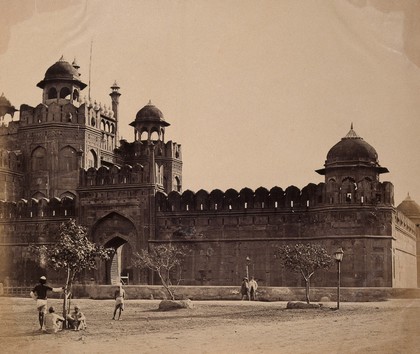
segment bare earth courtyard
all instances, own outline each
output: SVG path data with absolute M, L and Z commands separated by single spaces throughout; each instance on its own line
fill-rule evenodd
M 72 301 L 81 307 L 88 320 L 87 331 L 79 332 L 67 330 L 54 335 L 39 332 L 35 304 L 32 299 L 12 298 L 0 298 L 0 314 L 1 324 L 0 337 L 2 353 L 220 353 L 407 353 L 420 353 L 420 299 L 395 300 L 365 303 L 341 303 L 340 311 L 332 311 L 328 307 L 334 307 L 336 303 L 325 303 L 325 310 L 286 310 L 286 302 L 210 301 L 194 301 L 194 308 L 165 312 L 156 311 L 159 300 L 127 300 L 122 321 L 111 321 L 114 301 L 81 299 Z M 49 304 L 61 311 L 61 300 L 50 299 Z

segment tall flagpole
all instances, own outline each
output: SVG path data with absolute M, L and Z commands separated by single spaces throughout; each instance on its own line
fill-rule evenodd
M 89 70 L 89 85 L 88 96 L 89 102 L 91 99 L 91 72 L 92 56 L 92 52 L 93 42 L 93 38 L 91 41 L 90 53 Z

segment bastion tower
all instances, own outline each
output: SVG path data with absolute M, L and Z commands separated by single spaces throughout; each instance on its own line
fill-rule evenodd
M 62 198 L 67 196 L 75 199 L 79 176 L 79 169 L 109 164 L 113 164 L 115 160 L 114 150 L 116 145 L 118 127 L 117 114 L 118 101 L 113 105 L 113 109 L 91 102 L 87 99 L 81 99 L 82 92 L 87 86 L 81 79 L 79 67 L 75 61 L 71 64 L 62 58 L 47 69 L 44 79 L 36 85 L 42 89 L 42 103 L 34 107 L 27 105 L 22 105 L 20 111 L 19 132 L 19 146 L 23 159 L 23 164 L 22 168 L 25 173 L 24 183 L 27 187 L 22 198 Z M 112 95 L 118 95 L 118 90 L 114 87 Z
M 331 204 L 337 203 L 352 204 L 356 203 L 365 204 L 384 204 L 390 206 L 394 204 L 393 187 L 390 183 L 381 184 L 379 181 L 380 174 L 389 172 L 388 169 L 379 165 L 378 156 L 376 150 L 355 132 L 351 123 L 351 129 L 344 137 L 329 150 L 324 166 L 326 167 L 315 172 L 325 176 L 326 192 L 325 196 L 327 200 L 325 202 Z

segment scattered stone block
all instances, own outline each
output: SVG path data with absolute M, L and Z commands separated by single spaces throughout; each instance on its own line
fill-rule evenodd
M 191 300 L 187 299 L 188 300 L 181 300 L 177 301 L 173 300 L 162 300 L 159 304 L 159 310 L 162 311 L 168 311 L 180 309 L 184 308 L 187 309 L 192 309 L 194 306 Z
M 308 304 L 304 302 L 288 302 L 286 308 L 289 309 L 318 309 L 322 306 L 319 304 L 310 303 Z

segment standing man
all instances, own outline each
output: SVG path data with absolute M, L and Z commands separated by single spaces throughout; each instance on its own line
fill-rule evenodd
M 121 313 L 124 309 L 125 290 L 123 288 L 121 282 L 118 286 L 118 289 L 115 291 L 114 296 L 116 302 L 115 303 L 115 307 L 113 317 L 112 319 L 115 320 L 117 319 L 115 318 L 117 310 L 119 310 L 118 319 L 120 321 Z
M 251 280 L 249 281 L 250 293 L 251 300 L 256 300 L 256 290 L 257 292 L 258 285 L 254 277 L 251 277 Z
M 242 300 L 246 297 L 249 301 L 250 299 L 250 295 L 249 282 L 247 277 L 244 277 L 241 286 L 241 291 L 240 289 L 241 296 L 241 300 Z
M 44 323 L 44 317 L 46 313 L 47 307 L 47 291 L 62 292 L 64 288 L 53 288 L 47 285 L 46 284 L 46 276 L 41 276 L 39 280 L 39 284 L 34 287 L 30 294 L 33 299 L 36 299 L 37 303 L 37 307 L 39 318 L 40 330 L 42 330 Z

